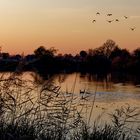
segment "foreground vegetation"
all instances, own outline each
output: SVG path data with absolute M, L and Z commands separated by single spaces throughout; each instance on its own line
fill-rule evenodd
M 86 118 L 88 121 L 85 120 L 83 111 L 86 107 L 83 103 L 85 102 L 75 96 L 74 92 L 75 88 L 75 82 L 72 88 L 71 93 L 63 93 L 60 87 L 53 84 L 53 77 L 46 81 L 39 79 L 36 74 L 32 74 L 34 80 L 30 78 L 29 80 L 25 79 L 23 76 L 18 73 L 13 73 L 6 75 L 2 73 L 0 80 L 0 140 L 36 140 L 34 139 L 41 140 L 94 140 L 136 140 L 140 138 L 140 122 L 139 118 L 140 112 L 139 108 L 130 107 L 129 105 L 116 110 L 114 113 L 110 114 L 111 124 L 100 124 L 100 120 L 93 122 L 91 122 L 90 115 Z M 91 108 L 88 109 L 91 115 L 94 109 L 94 104 L 95 100 L 93 100 L 93 104 Z M 132 127 L 135 123 L 136 127 Z

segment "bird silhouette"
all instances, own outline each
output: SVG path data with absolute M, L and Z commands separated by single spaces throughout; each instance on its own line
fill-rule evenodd
M 112 23 L 114 21 L 112 20 L 107 20 L 108 23 Z
M 80 94 L 84 94 L 85 92 L 85 88 L 84 90 L 80 90 Z
M 114 20 L 117 22 L 119 22 L 119 19 Z
M 100 15 L 99 11 L 98 13 L 97 11 L 96 15 Z
M 129 28 L 133 31 L 137 28 L 134 27 Z
M 95 23 L 96 21 L 97 20 L 93 20 L 92 23 Z
M 107 16 L 112 16 L 112 14 L 107 14 Z
M 128 19 L 128 17 L 126 16 L 123 17 L 126 19 Z

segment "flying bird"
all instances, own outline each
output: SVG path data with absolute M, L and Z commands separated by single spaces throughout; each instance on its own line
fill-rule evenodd
M 129 28 L 133 31 L 137 28 L 134 27 Z
M 95 23 L 96 21 L 97 20 L 93 20 L 92 23 Z
M 107 16 L 112 16 L 112 14 L 107 14 Z
M 128 19 L 128 17 L 126 16 L 123 17 L 126 19 Z
M 112 20 L 107 20 L 108 23 L 112 23 L 114 21 Z
M 97 11 L 96 15 L 100 15 L 99 11 L 98 13 Z

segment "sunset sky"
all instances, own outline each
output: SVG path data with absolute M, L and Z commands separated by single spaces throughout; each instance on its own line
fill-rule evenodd
M 59 50 L 59 53 L 70 53 L 74 54 L 79 52 L 81 50 L 87 50 L 90 48 L 95 48 L 100 46 L 108 39 L 112 39 L 122 48 L 126 48 L 131 51 L 140 46 L 140 0 L 0 0 L 0 46 L 2 46 L 2 51 L 7 52 L 11 54 L 20 53 L 20 54 L 24 52 L 25 54 L 32 53 L 36 48 L 40 46 L 44 46 L 47 48 L 54 47 Z M 107 20 L 112 20 L 117 18 L 121 21 L 109 23 L 108 24 Z M 136 31 L 131 31 L 129 27 L 136 27 Z M 109 13 L 111 13 L 114 15 L 110 17 L 105 16 Z M 92 19 L 96 19 L 97 23 L 92 23 Z M 96 12 L 100 12 L 102 15 L 96 15 Z M 124 19 L 124 16 L 128 16 L 128 19 Z

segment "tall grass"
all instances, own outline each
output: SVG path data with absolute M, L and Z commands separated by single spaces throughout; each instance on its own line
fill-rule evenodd
M 89 120 L 87 124 L 83 116 L 83 112 L 84 108 L 86 108 L 85 104 L 81 105 L 81 109 L 78 107 L 82 101 L 82 103 L 88 102 L 88 100 L 81 101 L 82 99 L 77 98 L 74 93 L 74 91 L 76 84 L 76 77 L 71 93 L 64 93 L 61 91 L 61 87 L 57 86 L 53 83 L 53 78 L 46 81 L 41 80 L 36 77 L 36 81 L 25 79 L 23 75 L 18 75 L 14 73 L 9 74 L 11 75 L 2 75 L 0 79 L 0 140 L 21 140 L 26 139 L 35 140 L 33 139 L 42 140 L 93 140 L 91 139 L 100 140 L 113 140 L 126 139 L 126 140 L 139 138 L 140 132 L 139 134 L 140 129 L 139 125 L 134 129 L 128 124 L 136 122 L 139 124 L 139 119 L 138 117 L 140 113 L 138 108 L 131 108 L 130 106 L 116 110 L 113 114 L 110 114 L 110 118 L 112 119 L 112 124 L 99 125 L 96 121 L 92 128 L 89 124 L 92 115 L 89 115 L 90 118 L 86 118 Z M 95 99 L 94 98 L 92 108 L 89 108 L 91 114 L 94 106 Z

